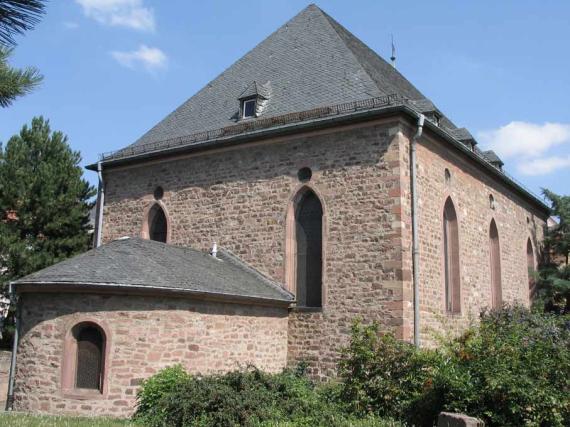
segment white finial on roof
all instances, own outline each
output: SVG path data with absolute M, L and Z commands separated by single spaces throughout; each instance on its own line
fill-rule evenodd
M 217 258 L 217 246 L 216 242 L 214 242 L 211 250 L 210 253 L 214 258 Z

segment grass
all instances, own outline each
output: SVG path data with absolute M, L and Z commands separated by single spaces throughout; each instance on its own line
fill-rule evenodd
M 129 420 L 114 419 L 110 418 L 96 417 L 91 418 L 85 417 L 58 416 L 36 415 L 17 413 L 0 413 L 0 426 L 19 427 L 142 427 L 142 425 Z M 357 421 L 342 423 L 334 427 L 399 427 L 403 424 L 396 422 L 369 419 Z M 264 423 L 260 426 L 267 427 L 296 427 L 295 423 Z
M 47 416 L 43 415 L 33 415 L 17 413 L 0 413 L 0 426 L 21 427 L 136 427 L 140 427 L 140 425 L 128 420 L 122 420 L 109 418 L 95 417 L 91 418 L 85 417 Z

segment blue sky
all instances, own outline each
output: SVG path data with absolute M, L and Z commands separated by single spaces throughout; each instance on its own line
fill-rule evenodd
M 46 76 L 41 88 L 0 111 L 0 141 L 5 142 L 36 114 L 49 118 L 53 129 L 66 133 L 73 148 L 81 151 L 85 164 L 96 161 L 99 153 L 115 150 L 133 142 L 162 118 L 308 4 L 303 1 L 244 1 L 52 0 L 48 5 L 46 15 L 36 29 L 19 38 L 12 64 L 17 66 L 34 65 Z M 412 1 L 404 2 L 371 0 L 347 1 L 322 1 L 317 4 L 385 58 L 390 57 L 390 35 L 395 34 L 398 69 L 458 125 L 467 127 L 478 139 L 482 148 L 493 148 L 503 157 L 508 172 L 536 193 L 544 186 L 562 194 L 570 194 L 570 61 L 568 45 L 570 38 L 570 1 Z M 86 172 L 88 179 L 95 184 L 95 173 Z

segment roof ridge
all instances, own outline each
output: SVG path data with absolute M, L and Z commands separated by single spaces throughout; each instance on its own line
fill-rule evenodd
M 314 8 L 318 11 L 325 20 L 328 26 L 336 36 L 341 43 L 346 49 L 349 53 L 349 54 L 356 62 L 362 71 L 368 78 L 374 87 L 382 93 L 376 94 L 376 96 L 389 95 L 389 93 L 383 93 L 384 91 L 381 90 L 364 67 L 359 59 L 337 30 L 333 24 L 333 23 L 343 28 L 343 26 L 331 17 L 325 12 L 320 8 L 317 5 L 313 4 Z
M 321 12 L 342 42 L 353 55 L 356 60 L 365 73 L 372 81 L 379 91 L 386 94 L 393 93 L 401 93 L 400 89 L 386 79 L 383 80 L 383 83 L 389 86 L 391 90 L 387 92 L 387 91 L 381 88 L 376 80 L 367 69 L 361 58 L 356 54 L 351 46 L 339 31 L 339 29 L 346 33 L 350 40 L 352 42 L 356 43 L 368 53 L 380 60 L 385 67 L 385 71 L 387 71 L 394 74 L 397 78 L 402 80 L 408 88 L 406 88 L 406 92 L 411 89 L 419 99 L 429 99 L 398 70 L 386 61 L 383 57 L 370 47 L 363 41 L 344 26 L 324 11 L 317 7 L 317 9 Z M 416 99 L 413 96 L 405 95 L 411 99 Z M 373 64 L 369 64 L 371 68 L 376 68 Z

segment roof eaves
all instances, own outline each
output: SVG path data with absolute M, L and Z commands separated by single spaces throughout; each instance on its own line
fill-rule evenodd
M 334 125 L 339 125 L 355 121 L 363 121 L 380 116 L 401 112 L 417 119 L 420 113 L 406 102 L 395 102 L 388 105 L 365 110 L 357 110 L 342 114 L 334 115 L 266 128 L 238 134 L 225 136 L 204 141 L 177 146 L 173 148 L 160 148 L 156 150 L 124 158 L 103 160 L 102 164 L 106 166 L 117 166 L 165 156 L 207 149 L 213 146 L 219 147 L 247 142 L 258 139 L 286 135 L 303 131 L 313 130 Z M 425 127 L 442 137 L 458 149 L 501 180 L 536 203 L 545 213 L 550 212 L 550 208 L 540 199 L 509 176 L 492 165 L 484 158 L 477 154 L 443 128 L 429 121 L 425 121 Z M 90 170 L 97 170 L 97 163 L 85 167 Z
M 17 280 L 9 283 L 17 290 L 17 287 L 27 285 L 40 285 L 69 286 L 85 288 L 95 288 L 111 290 L 132 290 L 149 292 L 156 291 L 169 292 L 175 294 L 181 294 L 198 297 L 209 298 L 238 300 L 288 304 L 294 302 L 294 298 L 288 299 L 271 298 L 252 295 L 239 295 L 231 293 L 204 291 L 199 291 L 188 289 L 172 287 L 128 284 L 95 282 L 81 282 L 49 281 Z

